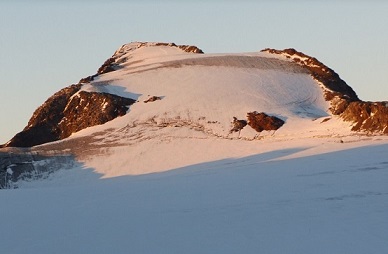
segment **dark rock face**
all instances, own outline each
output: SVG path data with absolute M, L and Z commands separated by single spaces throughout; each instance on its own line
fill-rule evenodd
M 261 132 L 265 130 L 269 131 L 270 130 L 276 130 L 283 126 L 284 122 L 283 120 L 273 116 L 270 116 L 262 112 L 260 113 L 259 113 L 255 111 L 247 114 L 248 124 L 251 127 L 258 132 Z
M 110 72 L 115 71 L 117 67 L 116 68 L 115 60 L 117 60 L 113 57 L 112 57 L 108 59 L 107 59 L 101 67 L 97 70 L 97 74 L 102 74 Z
M 23 131 L 17 134 L 4 146 L 9 147 L 29 147 L 65 138 L 69 136 L 73 133 L 85 128 L 96 125 L 102 124 L 126 113 L 129 105 L 133 104 L 135 100 L 110 94 L 100 93 L 79 92 L 82 85 L 78 84 L 63 89 L 53 95 L 42 105 L 36 110 Z
M 384 134 L 388 134 L 388 102 L 351 102 L 349 104 L 341 115 L 344 120 L 350 121 L 355 123 L 352 128 L 353 131 L 361 131 L 376 132 L 380 132 Z
M 177 45 L 174 43 L 163 43 L 159 42 L 161 43 L 156 43 L 155 46 L 164 46 L 177 47 L 181 49 L 186 52 L 191 53 L 196 53 L 203 54 L 204 52 L 202 50 L 195 46 L 185 45 Z M 142 46 L 148 45 L 148 43 L 142 43 Z
M 232 126 L 233 126 L 229 133 L 231 134 L 231 133 L 235 132 L 239 132 L 247 125 L 247 121 L 245 120 L 239 120 L 235 117 L 233 117 Z
M 73 85 L 63 89 L 56 93 L 48 99 L 37 109 L 35 111 L 29 121 L 27 126 L 19 133 L 14 136 L 6 145 L 9 147 L 28 147 L 56 140 L 60 137 L 60 131 L 57 126 L 58 124 L 64 116 L 63 112 L 71 96 L 72 96 L 81 89 L 81 85 Z
M 82 91 L 72 97 L 64 111 L 64 116 L 58 126 L 60 133 L 59 140 L 69 136 L 73 133 L 88 127 L 103 124 L 116 118 L 116 117 L 125 115 L 129 105 L 133 104 L 135 100 L 106 93 L 99 93 Z
M 360 100 L 351 87 L 346 84 L 346 82 L 341 79 L 338 74 L 315 58 L 314 58 L 292 49 L 279 50 L 266 48 L 261 52 L 266 52 L 283 55 L 299 65 L 309 70 L 311 76 L 325 87 L 324 92 L 325 100 L 330 102 L 331 106 L 329 109 L 333 115 L 338 115 L 346 121 L 352 122 L 353 124 L 352 131 L 380 132 L 379 133 L 388 134 L 387 124 L 388 126 L 388 102 L 367 102 Z

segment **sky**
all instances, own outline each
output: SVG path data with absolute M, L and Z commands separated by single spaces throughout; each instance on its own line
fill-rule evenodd
M 337 72 L 356 92 L 362 100 L 375 101 L 388 100 L 388 83 L 386 79 L 388 67 L 388 1 L 321 1 L 317 0 L 277 1 L 223 1 L 219 0 L 201 1 L 117 1 L 100 1 L 84 0 L 58 1 L 40 0 L 34 1 L 0 0 L 0 144 L 6 142 L 25 127 L 34 110 L 53 94 L 64 87 L 77 83 L 81 78 L 95 74 L 98 68 L 123 44 L 135 41 L 156 41 L 195 45 L 202 49 L 205 53 L 254 52 L 268 47 L 277 49 L 294 48 L 316 58 Z

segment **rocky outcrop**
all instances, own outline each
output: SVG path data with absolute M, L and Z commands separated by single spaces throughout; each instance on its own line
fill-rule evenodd
M 356 131 L 379 132 L 384 134 L 388 134 L 388 102 L 350 102 L 346 108 L 341 115 L 342 118 L 347 121 L 353 122 L 352 130 Z
M 163 99 L 162 98 L 157 96 L 152 96 L 150 97 L 146 100 L 143 102 L 146 103 L 153 102 L 159 100 Z
M 133 104 L 135 100 L 118 96 L 112 94 L 81 91 L 70 99 L 63 113 L 64 116 L 58 125 L 60 132 L 59 140 L 69 136 L 73 133 L 91 126 L 103 124 L 116 118 L 117 117 L 125 115 L 129 105 Z
M 107 59 L 103 64 L 97 71 L 97 73 L 98 75 L 114 71 L 118 68 L 117 65 L 116 63 L 115 65 L 115 60 L 117 60 L 113 57 Z
M 79 91 L 81 87 L 81 83 L 63 89 L 53 95 L 42 105 L 36 110 L 23 131 L 15 135 L 8 143 L 3 146 L 8 147 L 29 147 L 65 138 L 69 136 L 73 133 L 88 127 L 105 123 L 117 117 L 125 114 L 129 105 L 133 104 L 135 100 L 105 93 L 92 93 L 83 91 Z
M 35 110 L 26 127 L 12 138 L 5 146 L 12 147 L 28 147 L 60 139 L 59 138 L 60 132 L 57 127 L 58 124 L 64 116 L 63 112 L 69 100 L 74 94 L 80 90 L 81 85 L 73 85 L 60 90 L 44 102 L 39 108 Z
M 253 112 L 249 112 L 247 115 L 247 120 L 248 118 L 247 124 L 251 127 L 258 132 L 261 132 L 265 130 L 267 131 L 272 130 L 276 130 L 283 126 L 284 122 L 283 120 L 274 116 L 270 116 L 262 112 L 260 113 L 259 113 L 255 111 Z
M 230 134 L 234 132 L 239 132 L 247 125 L 247 121 L 245 120 L 240 120 L 235 117 L 233 117 L 232 125 L 232 129 L 229 132 Z
M 261 51 L 273 54 L 282 55 L 308 70 L 313 78 L 321 84 L 324 92 L 325 100 L 330 102 L 330 107 L 329 109 L 333 115 L 338 115 L 345 120 L 353 123 L 352 130 L 357 131 L 375 132 L 387 134 L 388 132 L 387 126 L 388 124 L 388 102 L 367 102 L 360 100 L 354 90 L 343 81 L 336 72 L 331 69 L 316 59 L 293 49 L 277 50 L 268 48 Z
M 164 46 L 175 47 L 179 48 L 184 51 L 190 53 L 197 53 L 201 54 L 205 53 L 202 50 L 195 46 L 187 45 L 177 45 L 174 43 L 164 43 L 160 42 L 156 43 L 155 43 L 144 42 L 140 43 L 138 47 L 151 46 Z

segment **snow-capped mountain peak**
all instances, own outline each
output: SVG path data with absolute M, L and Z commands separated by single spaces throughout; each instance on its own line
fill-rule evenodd
M 92 156 L 91 165 L 104 175 L 111 176 L 131 173 L 136 174 L 164 170 L 199 160 L 185 156 L 180 159 L 166 162 L 166 164 L 155 169 L 137 158 L 144 145 L 166 140 L 206 140 L 219 139 L 228 142 L 235 140 L 255 141 L 260 140 L 277 141 L 282 140 L 321 137 L 344 137 L 354 135 L 352 131 L 366 131 L 370 133 L 388 133 L 386 121 L 388 113 L 385 103 L 370 103 L 359 100 L 355 92 L 332 70 L 317 60 L 293 49 L 280 50 L 266 49 L 261 52 L 226 54 L 204 54 L 198 47 L 168 43 L 153 43 L 133 42 L 122 46 L 99 68 L 96 74 L 80 80 L 78 84 L 67 87 L 56 93 L 35 111 L 26 128 L 7 143 L 6 147 L 28 147 L 45 144 L 38 149 L 46 149 L 62 150 L 63 146 L 77 156 L 88 157 L 75 144 L 86 142 L 81 146 L 93 155 L 100 154 L 100 149 L 114 150 L 125 147 L 131 150 L 129 157 L 124 160 L 139 161 L 133 167 L 115 166 L 112 172 L 110 166 L 101 166 L 98 156 Z M 198 161 L 228 156 L 228 152 L 202 158 Z M 54 144 L 48 142 L 63 140 Z M 111 152 L 103 156 L 113 156 Z M 17 178 L 17 173 L 12 177 Z M 139 147 L 133 150 L 133 146 Z
M 4 253 L 207 253 L 325 253 L 342 254 L 387 253 L 388 171 L 387 151 L 388 145 L 388 121 L 387 102 L 363 102 L 338 74 L 315 59 L 293 49 L 279 50 L 267 49 L 262 52 L 227 54 L 193 54 L 203 52 L 194 46 L 181 46 L 169 43 L 137 43 L 124 44 L 94 74 L 54 94 L 36 110 L 25 128 L 0 149 L 0 189 L 18 188 L 18 190 L 0 190 L 1 214 L 1 248 Z

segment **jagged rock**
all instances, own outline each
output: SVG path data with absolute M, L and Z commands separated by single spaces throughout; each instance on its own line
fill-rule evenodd
M 247 113 L 248 125 L 258 132 L 261 132 L 265 130 L 276 130 L 283 126 L 284 122 L 283 120 L 278 118 L 274 116 L 270 116 L 262 112 L 260 113 L 259 113 L 255 111 L 253 112 Z
M 102 74 L 110 72 L 115 71 L 117 67 L 116 68 L 115 60 L 117 60 L 113 57 L 112 57 L 108 59 L 103 63 L 103 65 L 97 70 L 97 74 Z
M 79 84 L 84 83 L 89 83 L 94 80 L 95 77 L 99 75 L 97 74 L 93 75 L 92 75 L 85 78 L 83 78 L 78 82 Z
M 161 97 L 155 96 L 153 96 L 144 101 L 144 103 L 153 102 L 157 100 L 161 100 Z
M 144 42 L 139 45 L 139 48 L 145 46 L 164 46 L 177 47 L 181 49 L 186 52 L 191 53 L 196 53 L 203 54 L 204 52 L 202 50 L 195 46 L 187 45 L 177 45 L 174 43 L 164 43 L 160 42 L 156 43 L 150 43 Z
M 26 127 L 12 138 L 5 146 L 12 147 L 28 147 L 56 140 L 58 139 L 60 132 L 57 126 L 58 124 L 64 116 L 63 112 L 71 96 L 80 90 L 81 86 L 80 84 L 76 85 L 73 85 L 60 90 L 44 102 L 39 108 L 35 110 Z
M 380 132 L 388 135 L 388 102 L 351 102 L 345 110 L 341 115 L 344 120 L 354 122 L 352 129 L 354 131 Z
M 80 93 L 81 84 L 77 84 L 63 89 L 53 95 L 42 105 L 36 110 L 23 131 L 17 134 L 4 146 L 9 147 L 29 147 L 65 138 L 69 136 L 73 133 L 85 128 L 96 125 L 102 124 L 126 113 L 129 105 L 133 104 L 135 100 L 105 93 L 92 93 L 81 91 Z
M 68 137 L 73 133 L 88 127 L 103 124 L 119 116 L 122 116 L 126 114 L 129 105 L 133 104 L 135 100 L 118 96 L 113 94 L 89 92 L 81 91 L 71 98 L 64 112 L 64 117 L 58 125 L 60 131 L 61 129 L 59 138 L 62 139 Z
M 232 126 L 233 126 L 229 133 L 238 132 L 239 132 L 247 125 L 247 121 L 243 120 L 239 120 L 235 117 L 233 117 Z
M 190 53 L 194 53 L 203 54 L 204 52 L 202 50 L 195 46 L 185 45 L 178 45 L 178 47 L 186 52 Z

